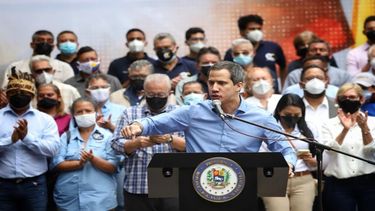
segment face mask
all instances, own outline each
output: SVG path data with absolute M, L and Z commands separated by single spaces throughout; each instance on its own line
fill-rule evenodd
M 110 92 L 110 88 L 98 88 L 100 89 L 90 90 L 89 91 L 91 95 L 91 97 L 95 102 L 99 103 L 106 102 L 109 98 Z
M 352 114 L 358 111 L 361 105 L 361 104 L 359 100 L 353 100 L 345 99 L 343 100 L 339 100 L 338 103 L 339 107 L 342 109 L 344 113 L 348 113 Z
M 156 51 L 157 56 L 159 60 L 163 63 L 166 63 L 167 64 L 172 62 L 176 57 L 175 53 L 170 49 L 168 48 L 162 48 L 164 49 L 160 49 Z
M 252 30 L 248 32 L 246 36 L 248 40 L 250 40 L 252 42 L 258 42 L 262 40 L 263 38 L 263 32 L 260 30 Z
M 92 61 L 88 61 L 90 62 L 79 63 L 78 61 L 78 67 L 79 71 L 81 71 L 87 74 L 88 74 L 92 75 L 90 74 L 97 72 L 99 70 L 100 62 Z
M 375 70 L 375 58 L 373 58 L 372 60 L 371 58 L 370 64 L 373 70 L 374 68 Z
M 205 47 L 205 44 L 202 42 L 197 42 L 192 44 L 189 46 L 189 47 L 192 52 L 197 53 L 204 47 Z
M 9 102 L 12 107 L 17 108 L 23 108 L 30 104 L 32 97 L 30 95 L 22 94 L 15 94 L 9 98 Z
M 285 126 L 287 128 L 295 128 L 296 124 L 300 121 L 302 117 L 288 116 L 280 116 L 281 123 L 282 122 Z
M 40 84 L 51 83 L 53 80 L 53 75 L 45 72 L 40 73 L 42 74 L 37 75 L 35 79 L 36 83 L 40 85 Z
M 316 78 L 309 80 L 305 85 L 305 89 L 308 93 L 313 94 L 321 94 L 324 90 L 325 92 L 325 84 L 322 80 Z
M 366 36 L 368 39 L 369 40 L 373 42 L 375 41 L 375 30 L 371 30 L 371 31 L 366 32 Z
M 185 105 L 194 105 L 204 101 L 204 96 L 206 95 L 202 94 L 195 93 L 191 93 L 183 97 L 184 106 Z
M 143 78 L 133 78 L 135 79 L 130 79 L 130 84 L 132 88 L 136 91 L 140 91 L 143 90 L 144 80 Z
M 81 115 L 78 115 L 74 116 L 76 122 L 79 127 L 85 128 L 93 126 L 96 122 L 96 113 L 94 112 L 94 113 L 85 114 Z
M 208 77 L 209 72 L 211 68 L 213 65 L 214 64 L 204 64 L 206 65 L 201 65 L 200 68 L 201 73 L 207 77 Z
M 145 45 L 143 41 L 137 40 L 136 39 L 128 43 L 128 47 L 130 52 L 142 52 L 144 51 L 144 47 Z
M 76 53 L 77 47 L 77 43 L 68 41 L 64 42 L 59 44 L 59 50 L 60 50 L 62 54 L 69 55 Z
M 366 101 L 371 99 L 372 95 L 372 93 L 370 91 L 366 90 L 364 90 L 363 93 L 363 95 Z
M 50 109 L 58 105 L 59 103 L 59 101 L 55 99 L 45 98 L 41 99 L 43 100 L 38 101 L 37 106 L 39 108 L 46 109 Z
M 35 46 L 34 53 L 37 55 L 44 55 L 49 56 L 53 49 L 53 45 L 50 44 L 45 42 L 41 42 L 43 43 L 36 43 Z
M 253 59 L 251 55 L 245 55 L 241 54 L 233 58 L 233 61 L 236 63 L 242 65 L 240 66 L 245 66 L 251 63 Z
M 269 92 L 272 88 L 272 85 L 267 81 L 262 79 L 257 81 L 253 84 L 252 89 L 252 90 L 255 94 L 262 95 L 263 95 Z
M 150 98 L 151 97 L 146 97 L 146 101 L 148 106 L 149 106 L 151 110 L 159 110 L 165 106 L 168 100 L 168 97 L 162 98 L 158 97 L 154 97 Z
M 307 54 L 308 48 L 306 47 L 302 47 L 304 48 L 299 48 L 296 53 L 300 58 L 305 58 L 306 54 Z

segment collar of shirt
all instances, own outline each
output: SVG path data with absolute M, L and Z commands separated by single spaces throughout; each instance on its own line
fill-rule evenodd
M 321 107 L 327 108 L 329 107 L 328 105 L 328 101 L 327 97 L 324 97 L 323 101 L 322 102 L 317 108 L 317 109 Z M 308 108 L 309 108 L 313 110 L 317 110 L 313 108 L 305 98 L 303 98 L 303 102 L 305 103 L 307 109 Z
M 147 104 L 146 103 L 143 107 L 144 110 L 143 111 L 146 117 L 147 116 L 153 116 L 167 112 L 171 111 L 173 107 L 174 106 L 169 105 L 168 103 L 163 110 L 157 113 L 152 112 L 149 108 Z
M 36 110 L 37 109 L 34 109 L 30 104 L 29 107 L 23 114 L 19 115 L 16 113 L 14 111 L 10 106 L 9 103 L 7 106 L 3 108 L 4 110 L 4 114 L 9 112 L 10 113 L 14 115 L 15 116 L 24 116 L 30 113 L 32 115 L 34 115 Z
M 124 58 L 125 59 L 129 61 L 131 63 L 137 60 L 141 60 L 137 58 L 132 56 L 130 52 L 128 52 Z M 146 60 L 150 57 L 147 55 L 147 53 L 144 52 L 144 57 L 140 59 L 144 59 Z
M 104 137 L 104 133 L 100 130 L 102 130 L 102 128 L 100 128 L 96 123 L 95 126 L 89 137 L 90 140 L 92 138 L 97 139 L 94 136 L 94 134 L 98 134 Z M 79 129 L 77 126 L 72 132 L 71 140 L 76 140 L 83 141 L 83 139 L 82 139 L 80 134 Z
M 155 64 L 155 66 L 156 66 L 163 69 L 167 71 L 170 71 L 166 69 L 165 69 L 163 65 L 165 65 L 159 60 L 157 60 Z M 178 60 L 175 66 L 172 70 L 177 66 L 183 65 L 182 60 L 178 57 L 175 58 Z

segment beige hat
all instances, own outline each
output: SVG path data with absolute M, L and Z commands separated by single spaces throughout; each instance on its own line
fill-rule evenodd
M 358 74 L 357 74 L 353 80 L 354 83 L 361 85 L 365 87 L 375 86 L 375 77 L 372 73 L 368 72 L 362 72 Z

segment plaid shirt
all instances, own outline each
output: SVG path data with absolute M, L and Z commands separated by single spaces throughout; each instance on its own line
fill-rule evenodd
M 120 119 L 118 123 L 114 134 L 114 138 L 112 142 L 112 148 L 119 153 L 125 155 L 124 166 L 125 173 L 124 184 L 124 188 L 127 192 L 135 194 L 148 194 L 147 167 L 152 158 L 155 153 L 160 153 L 175 152 L 169 143 L 158 144 L 148 147 L 138 149 L 129 155 L 125 153 L 124 146 L 125 143 L 131 140 L 125 139 L 121 136 L 121 129 L 125 126 L 135 121 L 134 120 L 154 115 L 150 111 L 147 106 L 133 106 L 124 110 L 124 112 Z M 163 112 L 168 112 L 178 107 L 174 105 L 168 105 Z M 174 134 L 183 137 L 183 132 L 174 133 Z

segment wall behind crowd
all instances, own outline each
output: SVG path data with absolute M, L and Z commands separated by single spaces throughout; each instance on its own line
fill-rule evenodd
M 106 71 L 110 61 L 122 56 L 126 53 L 124 33 L 130 28 L 137 27 L 142 29 L 146 32 L 148 43 L 146 50 L 150 55 L 154 57 L 152 39 L 158 32 L 170 32 L 175 36 L 180 47 L 177 54 L 184 55 L 188 49 L 184 43 L 184 33 L 189 27 L 198 26 L 205 29 L 208 40 L 208 44 L 216 47 L 224 54 L 225 50 L 230 46 L 231 40 L 237 39 L 239 35 L 236 21 L 239 16 L 254 13 L 261 15 L 265 20 L 264 26 L 265 38 L 279 42 L 282 46 L 289 62 L 295 58 L 292 42 L 294 35 L 306 29 L 314 31 L 319 36 L 331 43 L 336 54 L 335 56 L 341 66 L 345 66 L 345 50 L 354 44 L 355 29 L 351 29 L 352 25 L 362 30 L 362 25 L 357 23 L 363 21 L 363 17 L 368 16 L 362 10 L 375 7 L 375 0 L 360 1 L 342 0 L 307 1 L 303 0 L 175 0 L 113 0 L 109 1 L 93 0 L 14 0 L 10 1 L 0 0 L 0 23 L 2 27 L 0 35 L 0 71 L 3 71 L 10 62 L 29 57 L 32 51 L 29 45 L 32 33 L 40 29 L 50 30 L 56 35 L 63 30 L 72 30 L 78 34 L 80 46 L 90 45 L 98 50 L 102 63 L 102 70 Z M 59 51 L 55 48 L 53 56 Z

